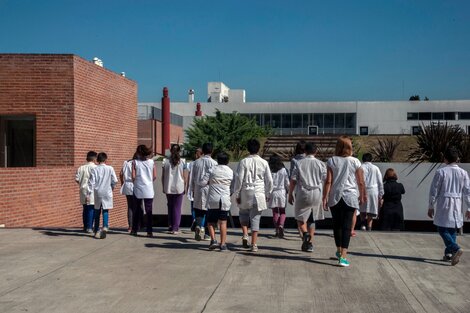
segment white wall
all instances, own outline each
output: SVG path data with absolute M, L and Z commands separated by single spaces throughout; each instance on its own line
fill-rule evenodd
M 429 189 L 434 173 L 437 168 L 433 170 L 429 176 L 419 185 L 420 180 L 424 177 L 426 173 L 432 166 L 432 164 L 423 164 L 410 173 L 411 166 L 407 163 L 375 163 L 381 170 L 383 175 L 386 169 L 390 168 L 394 168 L 398 176 L 398 181 L 404 185 L 406 192 L 402 200 L 406 220 L 415 220 L 430 221 L 427 216 L 428 202 L 428 195 Z M 162 192 L 161 179 L 161 162 L 157 162 L 157 178 L 155 182 L 155 196 L 153 206 L 153 214 L 167 214 L 166 197 Z M 190 215 L 190 203 L 185 196 L 182 212 L 183 215 Z M 288 204 L 286 211 L 287 217 L 293 217 L 294 208 Z M 233 216 L 238 216 L 238 209 L 233 201 L 231 212 Z M 470 164 L 460 164 L 460 166 L 470 172 Z M 272 216 L 270 210 L 263 212 L 263 216 Z M 230 167 L 235 170 L 238 163 L 231 162 Z M 285 163 L 286 167 L 289 168 L 289 164 Z M 331 217 L 328 212 L 327 217 Z

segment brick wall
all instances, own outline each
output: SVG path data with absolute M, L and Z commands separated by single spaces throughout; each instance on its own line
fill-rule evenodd
M 79 202 L 78 187 L 74 180 L 75 169 L 83 163 L 87 150 L 105 151 L 109 157 L 109 164 L 113 166 L 118 174 L 123 161 L 131 156 L 137 143 L 137 88 L 136 83 L 73 55 L 32 54 L 0 54 L 0 115 L 10 115 L 27 114 L 36 116 L 36 167 L 26 168 L 0 168 L 0 223 L 10 227 L 81 226 L 81 206 Z M 112 227 L 127 226 L 125 199 L 115 190 L 115 210 L 110 213 L 110 223 Z
M 143 144 L 153 148 L 152 150 L 159 154 L 164 154 L 164 151 L 162 151 L 162 125 L 161 121 L 155 120 L 138 120 L 138 144 Z M 184 141 L 184 132 L 182 127 L 176 125 L 170 124 L 170 142 L 182 144 Z

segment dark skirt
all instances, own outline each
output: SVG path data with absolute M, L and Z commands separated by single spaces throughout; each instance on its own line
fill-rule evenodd
M 381 225 L 381 229 L 385 231 L 398 231 L 404 229 L 404 225 L 403 221 L 404 221 L 403 207 L 401 201 L 385 201 L 381 210 L 380 215 Z

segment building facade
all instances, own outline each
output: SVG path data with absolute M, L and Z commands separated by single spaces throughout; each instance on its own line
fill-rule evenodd
M 76 169 L 85 162 L 86 153 L 90 150 L 108 153 L 108 162 L 119 174 L 123 161 L 131 157 L 137 144 L 137 83 L 74 55 L 66 54 L 0 54 L 0 161 L 0 224 L 9 227 L 78 227 L 82 225 L 82 210 L 79 200 L 78 186 L 74 180 Z M 121 196 L 117 187 L 114 193 L 114 208 L 110 215 L 110 227 L 127 227 L 127 210 L 125 197 Z

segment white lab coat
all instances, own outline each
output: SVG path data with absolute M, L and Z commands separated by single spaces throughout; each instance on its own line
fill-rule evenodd
M 334 156 L 327 160 L 327 166 L 333 171 L 332 183 L 328 200 L 328 206 L 331 207 L 335 206 L 340 201 L 341 197 L 347 205 L 353 208 L 359 209 L 359 194 L 356 176 L 356 172 L 361 166 L 360 161 L 356 158 L 351 156 L 347 157 Z
M 228 166 L 224 165 L 219 165 L 214 167 L 210 174 L 209 179 L 208 205 L 210 209 L 219 209 L 219 206 L 222 211 L 229 211 L 231 206 L 230 192 L 230 188 L 233 177 L 233 171 Z
M 430 188 L 429 203 L 429 208 L 435 208 L 434 220 L 434 224 L 441 227 L 454 228 L 460 228 L 463 224 L 463 220 L 462 207 L 467 211 L 470 211 L 470 180 L 467 172 L 454 163 L 446 166 L 437 170 L 435 174 Z
M 188 184 L 187 197 L 189 201 L 194 201 L 193 195 L 192 184 L 192 180 L 191 171 L 193 163 L 194 162 L 187 162 L 186 170 L 188 171 Z
M 277 173 L 272 173 L 273 185 L 273 190 L 270 197 L 269 206 L 271 208 L 286 208 L 286 194 L 289 188 L 289 175 L 286 169 L 282 167 Z
M 132 161 L 134 160 L 125 160 L 123 164 L 122 169 L 123 181 L 123 185 L 121 186 L 120 193 L 123 195 L 133 195 L 133 190 L 134 186 L 132 178 Z
M 163 192 L 166 194 L 180 194 L 184 193 L 185 183 L 183 174 L 186 169 L 186 162 L 184 158 L 180 159 L 180 163 L 173 167 L 169 159 L 165 158 L 162 163 L 162 170 L 164 174 L 163 187 Z
M 313 211 L 313 216 L 315 220 L 323 220 L 324 216 L 322 206 L 322 195 L 323 185 L 326 178 L 327 171 L 325 163 L 311 155 L 307 155 L 304 159 L 299 160 L 292 174 L 291 179 L 296 181 L 295 194 L 295 209 L 299 211 L 311 208 Z
M 88 204 L 86 198 L 87 198 L 88 190 L 88 182 L 90 175 L 91 171 L 96 167 L 96 164 L 92 162 L 88 162 L 88 163 L 79 167 L 76 173 L 75 180 L 79 185 L 80 204 L 84 205 L 92 205 L 94 204 L 94 200 L 93 193 L 90 194 Z
M 269 198 L 273 188 L 273 183 L 270 169 L 267 161 L 256 155 L 251 155 L 241 160 L 238 166 L 237 173 L 235 176 L 234 191 L 235 198 L 239 198 L 241 202 L 238 207 L 241 209 L 250 209 L 256 207 L 259 212 L 267 209 L 266 198 Z
M 208 205 L 207 200 L 209 189 L 209 176 L 211 171 L 213 167 L 217 166 L 217 162 L 212 159 L 210 155 L 204 155 L 192 163 L 191 172 L 191 189 L 193 192 L 193 197 L 194 199 L 193 206 L 195 209 L 208 210 Z
M 382 179 L 382 175 L 378 167 L 369 162 L 364 162 L 361 167 L 363 171 L 364 175 L 365 186 L 367 195 L 367 200 L 360 208 L 360 212 L 373 214 L 378 215 L 379 202 L 379 198 L 383 198 L 384 190 Z
M 105 164 L 100 164 L 91 171 L 90 178 L 88 182 L 88 194 L 94 193 L 94 200 L 95 209 L 100 209 L 101 207 L 105 210 L 112 209 L 113 207 L 113 193 L 112 191 L 118 181 L 113 167 L 109 166 Z

